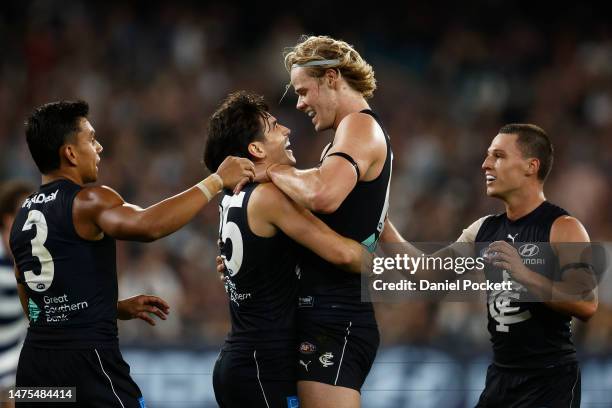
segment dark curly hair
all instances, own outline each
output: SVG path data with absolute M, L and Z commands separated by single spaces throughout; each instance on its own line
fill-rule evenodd
M 228 156 L 233 156 L 249 158 L 248 145 L 255 140 L 262 140 L 264 129 L 263 125 L 269 116 L 268 107 L 262 96 L 244 91 L 239 91 L 230 94 L 210 118 L 208 123 L 207 138 L 203 157 L 205 165 L 211 172 L 215 172 L 224 159 Z

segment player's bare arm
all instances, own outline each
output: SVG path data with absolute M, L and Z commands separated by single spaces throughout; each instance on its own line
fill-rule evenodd
M 411 257 L 420 257 L 425 253 L 403 238 L 388 217 L 385 221 L 385 225 L 380 237 L 379 242 L 387 245 L 382 248 L 386 256 L 394 256 L 397 254 L 405 254 Z M 414 279 L 418 276 L 420 278 L 424 276 L 431 281 L 437 281 L 441 282 L 445 280 L 453 279 L 458 276 L 451 271 L 445 270 L 437 270 L 432 267 L 427 269 L 417 269 L 413 271 L 402 270 L 406 277 L 410 279 Z M 427 256 L 443 258 L 459 256 L 459 253 L 466 252 L 467 248 L 461 238 L 458 242 L 441 249 L 431 254 L 424 254 Z
M 591 270 L 586 266 L 581 258 L 582 250 L 573 250 L 565 244 L 572 243 L 586 243 L 590 242 L 588 234 L 583 226 L 576 218 L 568 216 L 560 217 L 553 223 L 550 234 L 550 242 L 558 257 L 560 267 L 563 272 L 561 281 L 556 282 L 531 270 L 524 265 L 516 249 L 508 243 L 499 241 L 491 244 L 489 250 L 495 253 L 493 264 L 511 272 L 512 277 L 525 286 L 534 294 L 542 299 L 547 306 L 556 311 L 587 321 L 593 316 L 597 309 L 598 303 L 595 288 L 596 283 Z
M 319 168 L 304 170 L 298 170 L 288 165 L 274 165 L 269 167 L 267 171 L 268 175 L 274 184 L 297 203 L 310 210 L 321 213 L 332 213 L 337 209 L 352 190 L 358 181 L 369 181 L 375 179 L 380 173 L 385 162 L 387 148 L 384 134 L 373 118 L 369 115 L 361 113 L 352 113 L 342 120 L 336 131 L 333 147 L 329 151 Z M 345 157 L 333 156 L 334 153 L 343 153 L 353 159 L 357 168 Z
M 270 182 L 259 186 L 252 194 L 248 209 L 249 224 L 253 230 L 268 236 L 273 236 L 277 228 L 299 244 L 306 247 L 328 261 L 337 265 L 350 272 L 360 273 L 362 269 L 362 262 L 368 254 L 365 248 L 355 241 L 341 236 L 332 230 L 324 223 L 307 210 L 293 202 Z
M 208 177 L 200 184 L 144 209 L 126 202 L 117 192 L 107 186 L 85 188 L 75 196 L 73 211 L 73 217 L 77 233 L 83 238 L 92 240 L 101 239 L 104 233 L 118 239 L 144 241 L 152 241 L 163 237 L 177 230 L 186 224 L 217 194 L 224 188 L 233 189 L 237 184 L 244 183 L 254 176 L 253 166 L 249 159 L 228 157 L 221 165 L 216 173 Z

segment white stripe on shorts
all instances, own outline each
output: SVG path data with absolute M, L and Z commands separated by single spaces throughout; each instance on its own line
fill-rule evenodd
M 102 370 L 105 375 L 108 379 L 113 393 L 120 403 L 122 408 L 126 408 L 125 407 L 121 400 L 115 391 L 114 388 L 112 381 L 104 369 L 98 352 L 97 349 L 94 349 L 95 352 L 97 356 Z
M 344 354 L 347 343 L 348 337 L 350 334 L 350 327 L 352 326 L 352 322 L 349 322 L 349 324 L 346 329 L 345 341 L 344 343 L 340 361 L 338 369 L 336 378 L 334 384 L 335 385 L 337 385 L 337 383 L 339 376 L 343 359 Z
M 577 374 L 575 382 L 572 388 L 572 394 L 569 407 L 571 408 L 573 403 L 574 397 L 575 388 L 577 384 L 580 374 L 579 370 L 577 370 Z
M 256 357 L 256 350 L 254 350 L 254 360 L 256 365 L 257 373 L 257 379 L 261 388 L 264 399 L 265 402 L 267 407 L 270 408 L 269 404 L 267 400 L 263 386 L 260 379 L 259 368 L 258 363 Z

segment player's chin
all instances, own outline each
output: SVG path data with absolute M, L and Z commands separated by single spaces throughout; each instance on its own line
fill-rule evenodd
M 98 172 L 96 167 L 96 170 L 86 178 L 84 180 L 85 183 L 93 183 L 97 181 L 98 179 Z
M 497 198 L 501 198 L 502 195 L 499 191 L 492 187 L 487 187 L 486 190 L 486 194 L 488 197 Z
M 320 132 L 322 132 L 332 128 L 332 125 L 330 124 L 326 124 L 318 122 L 318 123 L 315 124 L 315 131 Z
M 292 150 L 286 150 L 286 159 L 284 164 L 289 164 L 287 165 L 295 166 L 296 162 L 296 160 L 293 154 Z

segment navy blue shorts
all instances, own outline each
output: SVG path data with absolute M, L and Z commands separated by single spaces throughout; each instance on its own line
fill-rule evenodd
M 552 408 L 561 407 L 574 408 L 580 407 L 581 393 L 581 378 L 578 363 L 570 363 L 558 367 L 535 369 L 510 369 L 502 368 L 492 364 L 488 368 L 485 388 L 476 407 L 481 408 L 505 407 L 512 408 Z
M 320 314 L 315 310 L 305 312 L 299 311 L 298 328 L 299 351 L 298 362 L 298 381 L 311 381 L 350 388 L 359 392 L 373 364 L 380 341 L 379 332 L 374 317 L 364 319 L 363 316 L 326 316 Z
M 213 375 L 213 384 L 216 400 L 221 408 L 299 408 L 296 383 L 295 362 L 296 354 L 292 346 L 289 350 L 282 351 L 261 349 L 221 351 L 215 365 Z
M 124 360 L 118 348 L 82 349 L 46 349 L 33 347 L 25 345 L 21 352 L 17 370 L 16 383 L 17 387 L 76 387 L 76 403 L 60 403 L 18 402 L 15 407 L 22 408 L 65 407 L 94 408 L 120 407 L 129 408 L 147 408 L 139 388 L 130 376 L 130 367 Z

